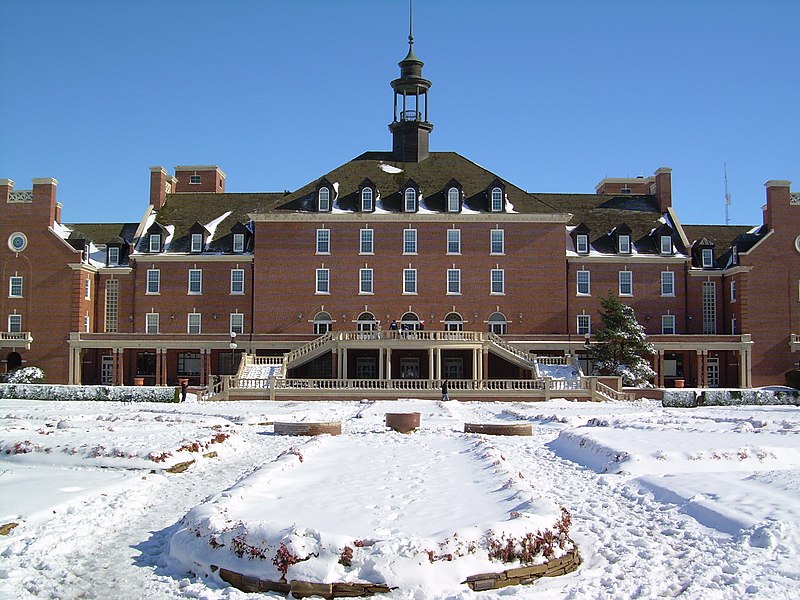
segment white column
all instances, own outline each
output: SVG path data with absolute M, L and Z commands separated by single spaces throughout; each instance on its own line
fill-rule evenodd
M 434 370 L 434 355 L 436 351 L 435 347 L 428 348 L 429 368 L 429 379 L 436 379 L 437 376 Z
M 383 347 L 379 347 L 378 366 L 378 379 L 384 380 L 384 351 Z
M 473 349 L 472 354 L 472 379 L 476 380 L 480 379 L 479 373 L 480 373 L 479 367 L 480 353 L 480 349 Z
M 386 352 L 386 379 L 392 379 L 392 365 L 391 356 L 392 352 L 391 348 L 387 347 Z

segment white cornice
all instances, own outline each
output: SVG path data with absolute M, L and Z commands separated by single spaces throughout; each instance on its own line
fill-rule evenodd
M 569 263 L 598 263 L 621 264 L 684 264 L 690 259 L 682 255 L 672 255 L 668 256 L 656 255 L 628 254 L 630 255 L 609 255 L 597 256 L 577 255 L 565 257 Z
M 494 213 L 384 213 L 361 213 L 310 212 L 281 214 L 271 213 L 255 213 L 247 215 L 254 222 L 357 222 L 398 222 L 402 223 L 413 222 L 443 222 L 447 223 L 455 221 L 466 222 L 482 222 L 493 223 L 497 222 L 544 223 L 568 223 L 573 216 L 568 213 L 538 214 L 506 213 L 502 212 Z
M 101 267 L 97 269 L 97 272 L 102 275 L 130 275 L 133 270 L 131 267 L 118 267 Z
M 141 262 L 204 262 L 228 262 L 249 263 L 253 262 L 253 254 L 238 254 L 234 255 L 224 254 L 187 254 L 168 253 L 151 254 L 145 253 L 134 253 L 129 256 L 130 260 Z
M 68 267 L 74 270 L 81 271 L 85 271 L 93 273 L 97 273 L 98 269 L 94 266 L 89 264 L 83 263 L 68 263 Z

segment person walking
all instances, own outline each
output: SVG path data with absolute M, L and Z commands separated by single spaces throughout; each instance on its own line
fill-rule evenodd
M 444 380 L 441 387 L 442 397 L 442 401 L 449 401 L 448 388 L 448 381 Z

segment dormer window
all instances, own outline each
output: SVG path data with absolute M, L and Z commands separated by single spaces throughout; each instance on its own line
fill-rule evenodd
M 202 252 L 203 248 L 203 235 L 200 233 L 195 233 L 191 235 L 191 253 L 198 253 Z
M 373 190 L 369 187 L 363 187 L 361 194 L 361 210 L 364 212 L 372 212 L 374 208 Z
M 410 187 L 405 189 L 404 196 L 404 203 L 403 208 L 404 212 L 416 212 L 417 208 L 417 191 L 413 188 Z
M 161 251 L 161 235 L 157 233 L 151 233 L 149 237 L 149 252 L 153 253 L 157 253 Z
M 232 250 L 235 253 L 243 253 L 244 251 L 245 238 L 244 234 L 238 233 L 233 235 Z
M 120 247 L 107 247 L 107 266 L 115 266 L 119 265 L 119 255 Z
M 189 183 L 193 185 L 197 185 L 201 184 L 201 176 L 197 174 L 190 175 L 190 179 Z
M 460 192 L 457 187 L 452 187 L 448 189 L 447 198 L 447 212 L 459 212 L 460 208 Z
M 319 212 L 330 212 L 331 208 L 330 203 L 330 189 L 327 187 L 321 187 L 318 192 L 318 208 Z
M 714 266 L 714 262 L 713 249 L 707 248 L 702 248 L 702 268 L 710 268 Z
M 631 194 L 632 192 L 631 188 L 627 187 L 627 185 L 623 187 L 620 189 L 621 194 Z
M 621 254 L 630 254 L 631 250 L 630 235 L 620 235 L 618 239 L 618 252 Z
M 490 208 L 491 212 L 502 212 L 503 208 L 503 190 L 498 187 L 494 187 L 491 191 L 491 201 Z
M 672 240 L 671 236 L 665 235 L 660 236 L 660 250 L 661 254 L 673 254 L 673 247 Z
M 584 234 L 580 234 L 576 236 L 576 252 L 580 254 L 588 254 L 589 250 L 588 235 Z

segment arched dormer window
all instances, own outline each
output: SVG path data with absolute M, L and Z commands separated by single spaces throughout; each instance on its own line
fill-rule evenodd
M 318 193 L 318 212 L 331 212 L 330 193 L 330 188 L 324 186 L 319 188 Z
M 409 187 L 405 189 L 404 195 L 403 212 L 417 212 L 417 191 L 413 187 Z
M 370 212 L 374 211 L 374 196 L 373 191 L 371 187 L 363 187 L 361 194 L 361 210 L 364 212 Z
M 449 187 L 447 194 L 447 212 L 459 212 L 460 208 L 461 194 L 458 188 L 454 187 Z
M 504 208 L 504 197 L 503 190 L 499 187 L 493 187 L 490 194 L 490 212 L 502 212 Z

